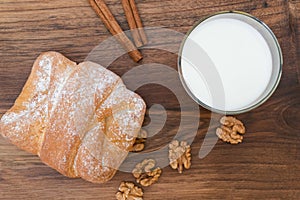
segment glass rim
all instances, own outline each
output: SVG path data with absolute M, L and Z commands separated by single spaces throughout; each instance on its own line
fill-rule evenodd
M 273 32 L 264 22 L 250 14 L 245 12 L 239 11 L 221 11 L 204 17 L 194 24 L 192 28 L 187 32 L 180 46 L 177 63 L 178 71 L 181 82 L 184 88 L 191 98 L 197 103 L 201 106 L 213 112 L 224 114 L 234 115 L 244 113 L 254 109 L 260 106 L 268 100 L 272 95 L 275 91 L 279 84 L 281 77 L 282 73 L 283 59 L 282 51 L 279 43 L 274 33 Z M 192 93 L 190 89 L 187 85 L 185 80 L 183 76 L 181 62 L 182 58 L 182 54 L 183 48 L 187 39 L 195 28 L 199 25 L 207 20 L 212 17 L 224 14 L 236 14 L 251 18 L 252 19 L 261 25 L 270 34 L 271 38 L 276 46 L 278 51 L 279 65 L 279 70 L 275 81 L 274 84 L 269 92 L 265 94 L 263 91 L 261 99 L 260 96 L 255 104 L 250 104 L 250 106 L 237 110 L 230 111 L 226 110 L 222 110 L 214 108 L 206 104 L 201 101 Z M 273 68 L 273 63 L 272 65 L 272 70 Z

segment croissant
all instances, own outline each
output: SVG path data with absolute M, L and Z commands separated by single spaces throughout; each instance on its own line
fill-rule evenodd
M 88 181 L 96 183 L 102 183 L 111 179 L 126 157 L 134 142 L 143 121 L 145 110 L 145 103 L 141 97 L 127 89 L 119 76 L 99 65 L 91 62 L 83 62 L 78 65 L 57 52 L 48 52 L 40 55 L 35 62 L 30 75 L 20 95 L 11 109 L 2 116 L 0 123 L 0 133 L 12 143 L 24 150 L 39 156 L 42 161 L 62 174 L 72 178 L 80 177 Z

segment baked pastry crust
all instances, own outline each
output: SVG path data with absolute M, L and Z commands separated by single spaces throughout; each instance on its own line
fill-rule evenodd
M 101 183 L 111 179 L 120 165 L 126 157 L 133 144 L 142 124 L 145 112 L 145 104 L 141 97 L 127 89 L 119 76 L 99 65 L 91 62 L 84 62 L 77 65 L 58 52 L 47 52 L 40 55 L 35 62 L 30 75 L 20 95 L 11 109 L 4 114 L 0 122 L 0 130 L 2 135 L 20 148 L 31 153 L 38 155 L 42 161 L 62 174 L 73 178 L 80 177 L 90 182 Z

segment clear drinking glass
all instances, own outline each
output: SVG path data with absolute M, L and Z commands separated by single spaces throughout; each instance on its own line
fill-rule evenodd
M 276 37 L 269 27 L 266 24 L 250 14 L 238 11 L 224 11 L 209 16 L 201 20 L 193 26 L 191 30 L 187 34 L 181 45 L 178 58 L 178 70 L 180 78 L 185 89 L 192 99 L 200 105 L 205 108 L 218 113 L 225 113 L 230 115 L 243 113 L 251 110 L 259 106 L 265 102 L 273 93 L 277 87 L 281 78 L 283 61 L 282 52 L 280 46 Z M 204 22 L 213 18 L 215 19 L 228 18 L 240 20 L 246 23 L 254 28 L 262 35 L 266 42 L 269 47 L 271 53 L 272 59 L 272 71 L 270 80 L 265 90 L 257 99 L 247 106 L 242 108 L 238 110 L 222 110 L 214 108 L 204 103 L 195 96 L 188 86 L 182 72 L 182 67 L 181 63 L 183 58 L 182 57 L 182 51 L 188 37 L 195 28 L 200 25 Z

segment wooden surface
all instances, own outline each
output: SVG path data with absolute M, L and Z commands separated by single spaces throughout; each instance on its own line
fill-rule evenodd
M 280 85 L 272 97 L 260 107 L 250 112 L 237 116 L 246 124 L 247 132 L 243 143 L 235 146 L 219 141 L 210 154 L 203 159 L 198 159 L 198 153 L 206 133 L 211 114 L 201 107 L 199 116 L 190 116 L 200 118 L 198 133 L 192 145 L 192 167 L 181 175 L 167 167 L 163 168 L 163 174 L 158 183 L 144 190 L 146 199 L 300 199 L 300 73 L 300 0 L 150 0 L 136 0 L 144 25 L 150 27 L 158 26 L 171 29 L 185 34 L 200 18 L 218 11 L 229 10 L 238 10 L 248 12 L 263 20 L 274 31 L 281 45 L 284 57 L 283 75 Z M 96 45 L 110 36 L 108 32 L 91 8 L 86 0 L 67 1 L 53 0 L 38 1 L 34 0 L 1 0 L 0 5 L 0 117 L 9 109 L 20 92 L 30 72 L 34 60 L 41 52 L 51 50 L 59 51 L 76 62 L 81 62 Z M 119 183 L 124 180 L 133 181 L 132 174 L 119 171 L 110 182 L 100 185 L 94 184 L 78 179 L 71 179 L 64 177 L 42 163 L 37 157 L 18 149 L 0 137 L 0 199 L 113 199 Z M 179 125 L 180 119 L 180 109 L 175 96 L 168 90 L 158 85 L 148 85 L 138 90 L 149 106 L 155 103 L 164 105 L 168 112 L 168 121 L 162 131 L 147 141 L 146 151 L 155 150 L 172 139 Z M 176 55 L 162 50 L 142 50 L 145 57 L 142 63 L 161 63 L 176 69 Z M 125 54 L 111 65 L 109 69 L 121 75 L 135 65 Z M 124 30 L 128 28 L 120 1 L 106 0 L 106 1 Z

